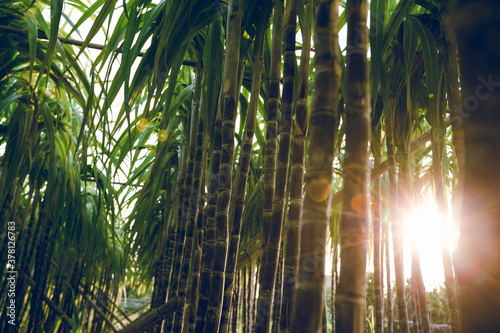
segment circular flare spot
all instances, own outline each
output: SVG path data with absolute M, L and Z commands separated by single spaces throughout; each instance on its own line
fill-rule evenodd
M 161 142 L 165 142 L 168 138 L 168 132 L 165 130 L 160 130 L 158 133 L 158 140 Z
M 351 202 L 351 207 L 353 208 L 355 212 L 362 214 L 367 214 L 368 212 L 368 201 L 367 195 L 363 194 L 359 194 L 359 195 L 354 196 Z
M 148 127 L 148 123 L 147 119 L 143 118 L 137 123 L 137 130 L 141 133 L 145 131 Z
M 308 187 L 308 194 L 313 201 L 318 202 L 325 201 L 329 194 L 330 183 L 329 185 L 329 181 L 323 178 L 316 178 L 311 181 Z

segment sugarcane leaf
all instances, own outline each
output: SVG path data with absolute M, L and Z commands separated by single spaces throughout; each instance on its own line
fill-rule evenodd
M 382 55 L 385 55 L 389 47 L 389 46 L 401 24 L 409 11 L 414 4 L 414 0 L 400 0 L 397 4 L 392 12 L 390 10 L 390 16 L 384 28 L 384 32 L 382 44 L 380 51 Z
M 78 20 L 73 26 L 71 30 L 68 32 L 67 36 L 70 37 L 72 33 L 78 29 L 83 23 L 87 22 L 91 18 L 95 18 L 95 14 L 98 9 L 104 4 L 106 0 L 98 0 L 94 2 L 92 2 L 90 7 L 88 7 L 84 4 L 81 2 L 77 1 L 73 1 L 73 6 L 77 5 L 78 3 L 80 4 L 79 8 L 82 13 L 82 15 Z
M 202 115 L 204 125 L 205 136 L 212 138 L 214 132 L 216 115 L 223 69 L 223 48 L 221 19 L 217 19 L 211 23 L 208 32 L 205 47 L 203 54 L 204 77 L 202 91 L 203 104 Z
M 372 110 L 375 110 L 376 107 L 380 78 L 383 68 L 381 51 L 382 45 L 385 22 L 386 0 L 373 0 L 370 4 L 370 34 L 369 32 L 370 42 L 371 58 L 370 62 L 371 66 L 371 81 Z
M 50 33 L 49 40 L 46 53 L 42 63 L 40 67 L 40 73 L 44 72 L 46 68 L 50 67 L 53 59 L 53 55 L 56 45 L 58 41 L 57 36 L 58 38 L 59 27 L 63 6 L 64 2 L 59 0 L 51 0 L 51 16 Z M 39 75 L 35 84 L 37 87 L 43 75 Z
M 30 71 L 29 78 L 30 84 L 32 81 L 34 64 L 35 62 L 37 46 L 38 32 L 36 20 L 33 14 L 29 11 L 25 11 L 24 16 L 28 30 L 29 49 L 30 59 Z
M 410 16 L 409 21 L 420 38 L 423 55 L 425 70 L 425 80 L 427 88 L 427 97 L 429 101 L 429 108 L 428 119 L 432 127 L 437 127 L 442 117 L 441 111 L 439 109 L 439 100 L 438 98 L 439 94 L 440 74 L 437 57 L 435 41 L 431 31 L 422 21 L 415 17 Z

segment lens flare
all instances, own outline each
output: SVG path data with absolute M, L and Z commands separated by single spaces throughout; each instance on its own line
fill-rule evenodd
M 327 179 L 321 178 L 316 178 L 311 181 L 308 187 L 308 194 L 313 201 L 317 202 L 321 202 L 325 200 L 328 196 L 329 192 L 330 184 Z
M 143 118 L 137 123 L 137 130 L 141 133 L 142 133 L 148 128 L 149 124 L 147 119 Z
M 168 132 L 165 130 L 160 130 L 157 135 L 158 135 L 158 140 L 161 142 L 165 142 L 168 138 Z
M 368 206 L 367 201 L 368 203 L 368 198 L 366 194 L 361 194 L 354 196 L 351 202 L 351 206 L 354 210 L 356 212 L 362 214 L 367 214 L 368 212 Z

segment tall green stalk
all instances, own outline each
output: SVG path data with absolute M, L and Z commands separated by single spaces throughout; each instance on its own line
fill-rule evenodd
M 343 165 L 344 199 L 340 223 L 340 250 L 341 256 L 340 279 L 335 298 L 335 303 L 337 316 L 336 327 L 336 332 L 364 332 L 365 316 L 365 285 L 366 265 L 368 246 L 368 231 L 370 197 L 368 189 L 370 183 L 369 160 L 369 151 L 368 146 L 371 130 L 370 116 L 371 110 L 369 92 L 370 84 L 368 76 L 367 45 L 368 41 L 367 18 L 367 2 L 362 0 L 348 0 L 346 8 L 346 18 L 348 26 L 347 46 L 346 91 L 346 112 L 345 123 L 346 139 L 345 156 Z
M 373 247 L 374 281 L 375 303 L 375 333 L 382 333 L 384 328 L 383 321 L 383 305 L 384 297 L 383 292 L 382 269 L 382 261 L 381 218 L 382 209 L 381 190 L 381 179 L 379 177 L 373 181 L 372 215 L 373 213 Z M 375 165 L 381 164 L 382 160 L 381 124 L 372 131 L 372 142 L 371 149 L 373 153 Z
M 185 313 L 186 311 L 185 307 L 187 295 L 188 280 L 192 261 L 192 257 L 195 235 L 196 223 L 198 218 L 199 208 L 199 202 L 201 190 L 201 180 L 203 165 L 204 154 L 203 139 L 203 123 L 200 117 L 200 102 L 202 82 L 200 70 L 198 70 L 194 95 L 194 100 L 191 117 L 190 151 L 193 148 L 195 152 L 192 189 L 188 208 L 186 212 L 187 215 L 186 238 L 184 249 L 179 288 L 179 307 L 175 314 L 173 332 L 181 332 L 184 324 Z
M 274 295 L 272 315 L 272 321 L 271 332 L 278 332 L 281 319 L 280 319 L 282 314 L 281 312 L 283 291 L 283 270 L 284 260 L 283 251 L 280 251 L 280 255 L 278 261 L 278 266 L 275 286 Z M 283 248 L 283 240 L 280 247 Z
M 206 217 L 205 228 L 205 237 L 203 246 L 202 265 L 202 269 L 200 275 L 199 295 L 196 314 L 195 332 L 199 333 L 203 332 L 210 289 L 210 277 L 213 265 L 214 251 L 216 235 L 216 228 L 215 213 L 218 195 L 220 162 L 221 160 L 222 138 L 222 115 L 219 109 L 216 117 L 215 126 L 214 141 L 212 153 L 211 169 L 208 190 L 208 199 L 207 206 L 205 210 Z
M 245 198 L 250 164 L 252 156 L 252 147 L 256 123 L 257 109 L 260 97 L 261 81 L 263 66 L 264 33 L 266 27 L 264 24 L 265 20 L 262 20 L 257 30 L 252 59 L 252 76 L 251 97 L 249 107 L 245 124 L 245 128 L 239 161 L 238 170 L 235 177 L 229 219 L 231 223 L 231 233 L 226 266 L 224 296 L 220 330 L 221 332 L 225 333 L 229 331 L 230 317 L 232 308 L 233 292 L 235 277 L 235 272 L 239 250 L 241 229 L 242 222 L 245 204 Z
M 291 131 L 292 123 L 292 109 L 294 85 L 295 53 L 295 43 L 297 8 L 297 0 L 291 0 L 287 2 L 287 11 L 288 19 L 285 27 L 284 42 L 283 84 L 282 105 L 282 109 L 280 121 L 280 142 L 278 152 L 276 168 L 276 178 L 271 220 L 266 246 L 263 256 L 263 263 L 261 271 L 259 295 L 256 320 L 254 328 L 255 332 L 270 332 L 271 313 L 273 308 L 274 293 L 282 233 L 285 204 L 286 189 L 288 180 L 288 172 L 290 156 Z
M 247 265 L 242 268 L 240 275 L 241 273 L 242 277 L 242 290 L 243 288 L 242 299 L 242 333 L 246 333 L 249 331 L 248 328 L 248 299 L 249 293 L 247 273 Z
M 315 77 L 316 89 L 314 93 L 309 121 L 310 127 L 310 136 L 308 148 L 308 159 L 305 180 L 307 185 L 303 208 L 299 268 L 292 314 L 292 321 L 291 332 L 318 332 L 321 324 L 322 309 L 324 305 L 324 271 L 326 240 L 329 218 L 328 196 L 332 179 L 332 166 L 334 155 L 334 142 L 336 130 L 338 95 L 341 73 L 339 48 L 338 43 L 338 1 L 321 0 L 318 4 L 315 23 L 315 45 L 316 49 L 315 58 L 316 72 Z
M 425 333 L 431 333 L 430 321 L 428 313 L 425 285 L 424 284 L 421 271 L 420 259 L 419 255 L 418 250 L 415 246 L 415 244 L 411 244 L 412 248 L 412 288 L 414 285 L 414 294 L 416 299 L 416 303 L 418 307 L 417 312 L 419 315 L 418 319 L 421 324 L 421 331 Z
M 397 216 L 398 236 L 401 247 L 401 253 L 403 253 L 404 241 L 404 227 L 409 215 L 411 204 L 412 183 L 411 176 L 411 164 L 409 150 L 409 139 L 411 136 L 411 123 L 409 111 L 406 107 L 406 104 L 400 104 L 396 102 L 398 106 L 396 106 L 396 135 L 397 157 L 399 164 L 397 188 L 398 207 Z M 403 327 L 400 326 L 400 330 L 405 330 L 404 325 L 405 320 L 408 320 L 408 310 L 406 310 L 407 317 L 403 319 L 401 314 L 404 314 L 403 305 L 403 301 L 398 299 L 398 308 L 400 323 Z M 397 286 L 398 290 L 398 297 L 400 292 L 401 286 Z M 398 105 L 402 105 L 400 109 Z M 404 262 L 404 258 L 400 260 Z M 404 307 L 408 307 L 405 303 Z
M 193 272 L 191 284 L 190 298 L 188 310 L 189 333 L 193 333 L 195 329 L 197 307 L 198 303 L 200 278 L 202 255 L 204 228 L 204 224 L 205 218 L 204 214 L 205 192 L 204 187 L 205 189 L 206 154 L 204 154 L 203 169 L 202 173 L 201 196 L 199 202 L 199 212 L 197 220 L 197 230 L 196 245 L 193 262 Z
M 214 260 L 211 275 L 209 299 L 204 328 L 204 333 L 218 332 L 221 317 L 225 275 L 228 244 L 228 211 L 231 193 L 234 149 L 234 124 L 237 107 L 239 58 L 243 4 L 238 0 L 231 0 L 228 5 L 228 16 L 225 61 L 223 93 L 222 132 L 222 150 L 219 180 L 219 192 L 217 200 L 216 219 L 216 241 L 214 249 Z
M 186 235 L 188 219 L 188 215 L 189 199 L 191 195 L 192 187 L 194 165 L 195 153 L 197 151 L 190 146 L 188 159 L 185 176 L 180 192 L 177 220 L 177 236 L 174 257 L 174 264 L 172 270 L 168 293 L 167 300 L 174 298 L 178 295 L 178 291 L 181 273 Z M 166 328 L 169 333 L 173 328 L 173 317 L 169 317 L 166 322 L 167 324 Z
M 184 263 L 184 259 L 187 236 L 190 220 L 190 200 L 194 191 L 193 186 L 195 161 L 196 159 L 196 130 L 197 126 L 191 123 L 189 138 L 189 153 L 187 167 L 186 177 L 182 186 L 179 204 L 179 212 L 177 218 L 178 225 L 177 234 L 177 239 L 174 257 L 174 264 L 171 277 L 167 298 L 169 300 L 179 295 Z M 172 331 L 174 328 L 175 319 L 179 317 L 180 313 L 175 316 L 169 316 L 165 322 L 165 327 L 164 329 L 167 333 Z M 199 104 L 198 111 L 194 112 L 192 116 L 196 117 L 195 113 L 199 114 Z M 201 87 L 201 82 L 197 81 L 196 85 Z
M 240 310 L 239 301 L 241 293 L 240 288 L 241 288 L 240 277 L 240 272 L 238 272 L 237 277 L 235 292 L 234 291 L 233 297 L 232 308 L 233 306 L 231 317 L 231 333 L 237 333 L 238 331 L 239 317 L 239 308 Z
M 401 332 L 408 333 L 409 331 L 407 310 L 405 297 L 404 280 L 403 245 L 402 244 L 402 226 L 398 215 L 399 207 L 398 186 L 396 176 L 396 165 L 394 149 L 394 122 L 393 115 L 389 115 L 389 118 L 386 123 L 386 133 L 387 157 L 390 165 L 388 171 L 389 176 L 390 198 L 390 219 L 392 231 L 392 235 L 394 256 L 394 265 L 396 285 L 396 290 L 397 296 L 396 300 L 398 308 L 399 320 L 399 327 Z
M 264 174 L 263 229 L 262 245 L 264 250 L 266 249 L 267 239 L 272 215 L 273 199 L 275 188 L 276 165 L 277 145 L 278 123 L 278 112 L 281 106 L 280 101 L 281 60 L 282 50 L 283 28 L 284 0 L 275 0 L 274 6 L 272 40 L 271 63 L 269 73 L 268 101 L 266 125 L 266 141 L 264 155 Z
M 390 257 L 389 242 L 390 226 L 387 222 L 383 229 L 383 240 L 385 257 L 386 271 L 387 296 L 387 304 L 385 313 L 387 313 L 387 333 L 393 333 L 393 327 L 392 294 L 392 290 L 390 262 L 391 262 Z
M 465 168 L 465 148 L 464 141 L 463 116 L 461 113 L 460 96 L 456 40 L 449 35 L 447 28 L 445 31 L 446 39 L 444 49 L 445 56 L 444 69 L 445 80 L 447 83 L 447 97 L 451 112 L 452 134 L 453 138 L 452 140 L 458 167 L 458 181 L 453 195 L 452 204 L 453 220 L 455 225 L 459 226 L 463 199 Z M 453 269 L 453 259 L 449 249 L 450 242 L 448 238 L 443 245 L 443 264 L 445 272 L 445 279 L 451 320 L 452 332 L 461 333 L 460 319 L 455 280 Z
M 305 1 L 306 15 L 302 26 L 303 46 L 298 78 L 298 89 L 293 131 L 294 136 L 293 139 L 290 182 L 290 196 L 288 218 L 287 237 L 284 266 L 283 293 L 281 308 L 280 332 L 287 332 L 291 323 L 291 316 L 299 259 L 300 237 L 300 220 L 302 215 L 305 154 L 305 145 L 308 123 L 309 62 L 310 60 L 310 46 L 313 5 L 313 1 Z

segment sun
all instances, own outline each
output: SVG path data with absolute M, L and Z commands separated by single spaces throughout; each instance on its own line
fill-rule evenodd
M 431 195 L 427 195 L 421 203 L 409 212 L 404 231 L 405 257 L 404 255 L 405 274 L 405 278 L 411 277 L 411 249 L 412 243 L 419 252 L 422 275 L 426 289 L 431 289 L 443 284 L 444 278 L 442 259 L 443 244 L 446 244 L 445 239 L 452 240 L 453 236 L 450 226 L 451 214 L 443 218 L 439 214 L 436 203 Z M 450 250 L 447 244 L 445 249 Z M 448 243 L 453 244 L 453 242 Z
M 412 276 L 411 271 L 411 266 L 412 260 L 411 256 L 412 244 L 415 246 L 419 254 L 422 277 L 427 291 L 431 291 L 436 288 L 444 285 L 444 272 L 442 260 L 443 246 L 449 251 L 453 251 L 456 247 L 458 236 L 458 232 L 453 229 L 451 225 L 452 218 L 451 207 L 445 219 L 442 219 L 439 214 L 436 203 L 432 194 L 428 193 L 408 214 L 403 230 L 404 244 L 404 275 L 406 281 Z M 331 239 L 329 239 L 327 246 L 327 257 L 325 263 L 325 271 L 327 275 L 331 274 L 332 264 Z M 391 260 L 390 264 L 391 268 L 391 280 L 394 287 L 395 280 L 394 254 L 391 234 L 389 241 L 389 251 Z M 374 272 L 373 261 L 373 250 L 371 256 L 367 262 L 367 271 Z M 385 280 L 384 276 L 384 287 L 386 289 Z M 384 275 L 386 273 L 384 266 Z M 451 248 L 447 244 L 451 244 Z

